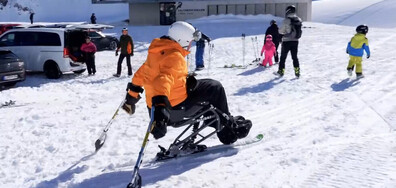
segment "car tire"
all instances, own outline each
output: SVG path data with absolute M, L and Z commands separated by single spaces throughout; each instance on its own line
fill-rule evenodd
M 81 69 L 83 70 L 73 71 L 75 74 L 80 74 L 84 72 L 85 72 L 86 69 Z
M 47 61 L 44 66 L 44 72 L 47 78 L 52 79 L 57 79 L 61 77 L 62 73 L 59 68 L 57 64 L 55 63 L 57 62 L 51 61 Z
M 110 42 L 109 47 L 110 50 L 116 50 L 117 46 L 117 42 L 113 40 L 113 41 Z

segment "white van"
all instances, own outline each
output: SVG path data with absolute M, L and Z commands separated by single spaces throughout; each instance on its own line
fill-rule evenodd
M 25 67 L 26 71 L 35 72 L 44 72 L 47 77 L 53 79 L 60 78 L 63 73 L 73 72 L 79 74 L 85 71 L 86 67 L 83 63 L 80 53 L 80 47 L 85 41 L 85 36 L 87 36 L 87 32 L 82 30 L 59 28 L 29 28 L 27 29 L 16 29 L 7 31 L 0 36 L 0 50 L 9 50 L 13 52 L 25 62 Z

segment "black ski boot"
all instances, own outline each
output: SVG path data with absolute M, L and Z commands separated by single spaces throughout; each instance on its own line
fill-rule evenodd
M 295 71 L 295 75 L 298 79 L 300 76 L 300 68 L 298 67 L 296 67 L 294 69 Z
M 285 76 L 284 75 L 285 69 L 280 69 L 275 73 L 281 77 Z
M 220 132 L 216 133 L 219 139 L 222 143 L 227 145 L 230 144 L 234 143 L 237 139 L 239 139 L 243 138 L 247 136 L 252 126 L 252 122 L 250 120 L 246 120 L 243 116 L 237 116 L 233 117 L 231 115 L 230 118 L 227 123 Z

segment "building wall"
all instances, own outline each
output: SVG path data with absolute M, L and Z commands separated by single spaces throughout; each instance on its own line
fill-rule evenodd
M 297 15 L 301 17 L 305 21 L 310 21 L 312 17 L 312 0 L 207 0 L 193 1 L 195 0 L 185 1 L 181 0 L 182 4 L 176 11 L 176 20 L 181 20 L 192 19 L 206 16 L 224 14 L 249 15 L 266 14 L 270 14 L 281 17 L 285 17 L 285 8 L 290 5 L 295 5 L 297 9 Z M 146 3 L 150 1 L 148 0 L 144 3 L 130 3 L 130 24 L 137 25 L 157 25 L 160 23 L 159 6 L 159 2 Z M 179 1 L 172 1 L 175 2 L 181 2 Z M 171 0 L 167 2 L 172 2 Z
M 159 25 L 160 23 L 160 17 L 159 4 L 157 3 L 139 3 L 135 4 L 130 2 L 129 7 L 129 24 L 134 25 Z

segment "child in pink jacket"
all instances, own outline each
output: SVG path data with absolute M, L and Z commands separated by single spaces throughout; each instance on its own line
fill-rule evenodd
M 266 40 L 262 48 L 261 55 L 262 57 L 265 50 L 265 57 L 263 61 L 262 62 L 262 66 L 266 66 L 269 61 L 269 66 L 272 66 L 273 64 L 273 63 L 272 59 L 276 51 L 276 49 L 275 45 L 272 41 L 272 35 L 267 35 L 266 38 Z

